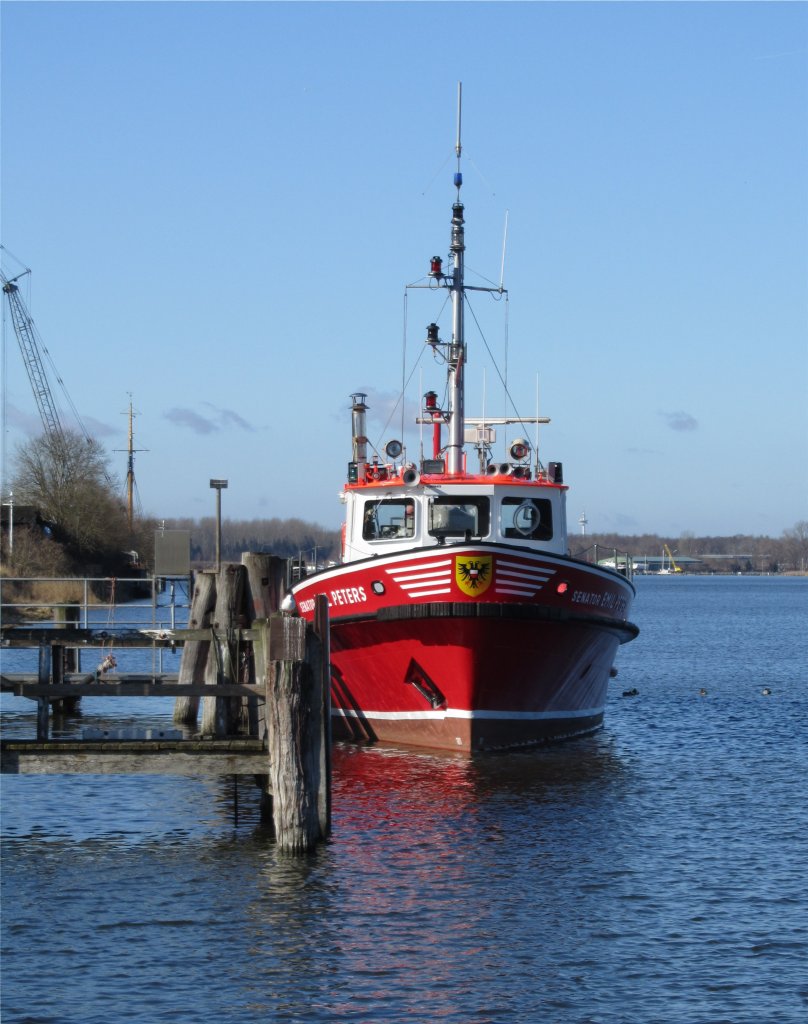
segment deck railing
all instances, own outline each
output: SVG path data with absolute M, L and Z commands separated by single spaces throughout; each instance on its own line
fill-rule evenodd
M 632 554 L 604 545 L 595 543 L 582 551 L 573 552 L 574 557 L 584 561 L 599 565 L 603 567 L 613 569 L 628 579 L 632 579 L 634 574 L 634 563 Z

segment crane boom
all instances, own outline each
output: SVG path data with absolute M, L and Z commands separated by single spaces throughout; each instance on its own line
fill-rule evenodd
M 672 553 L 668 545 L 664 544 L 663 546 L 669 557 L 671 566 L 673 569 L 674 573 L 681 573 L 683 570 L 677 565 L 675 561 Z
M 3 290 L 8 299 L 14 329 L 18 340 L 24 363 L 46 433 L 53 438 L 61 439 L 64 435 L 63 429 L 46 374 L 32 319 L 23 302 L 14 279 L 8 279 L 1 274 Z

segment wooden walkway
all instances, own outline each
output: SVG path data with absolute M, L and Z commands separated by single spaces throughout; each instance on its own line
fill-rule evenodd
M 218 591 L 216 614 L 207 628 L 112 631 L 70 627 L 54 629 L 15 626 L 2 628 L 2 648 L 39 649 L 38 673 L 0 672 L 1 690 L 37 702 L 36 739 L 4 739 L 0 745 L 0 771 L 11 774 L 159 774 L 189 776 L 252 775 L 262 790 L 262 806 L 271 813 L 279 846 L 292 852 L 304 852 L 329 835 L 331 810 L 329 621 L 327 599 L 319 597 L 315 624 L 276 611 L 284 561 L 273 556 L 248 555 L 249 563 L 224 565 L 214 582 L 211 572 L 199 574 L 206 601 Z M 81 739 L 51 738 L 52 712 L 76 706 L 81 697 L 168 697 L 194 705 L 204 698 L 207 711 L 198 734 L 186 726 L 179 730 L 149 730 L 148 738 L 118 736 L 115 730 L 87 730 Z M 183 657 L 179 674 L 93 672 L 67 671 L 68 652 L 128 648 L 182 647 Z M 256 578 L 247 612 L 266 614 L 244 629 L 245 613 L 231 597 L 238 577 Z M 204 622 L 201 612 L 195 621 L 192 604 L 191 625 Z M 87 739 L 86 732 L 100 733 Z
M 252 738 L 231 738 L 219 739 L 206 737 L 186 739 L 78 740 L 27 741 L 23 740 L 4 741 L 0 746 L 1 772 L 9 774 L 152 774 L 194 777 L 226 775 L 261 775 L 267 772 L 268 753 L 265 741 Z

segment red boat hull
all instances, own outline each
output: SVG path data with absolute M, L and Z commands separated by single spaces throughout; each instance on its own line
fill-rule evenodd
M 358 740 L 381 741 L 466 752 L 519 747 L 591 733 L 602 725 L 608 682 L 618 645 L 633 638 L 638 630 L 624 619 L 634 593 L 631 583 L 615 572 L 556 556 L 542 556 L 502 547 L 472 545 L 435 549 L 350 564 L 312 576 L 293 588 L 299 610 L 310 617 L 314 594 L 328 595 L 331 619 L 332 703 L 336 736 Z M 488 558 L 492 562 L 479 597 L 455 566 Z

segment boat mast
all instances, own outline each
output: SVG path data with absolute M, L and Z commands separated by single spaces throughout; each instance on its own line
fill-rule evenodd
M 460 200 L 460 191 L 462 184 L 462 175 L 460 170 L 461 144 L 462 83 L 458 83 L 457 136 L 456 146 L 457 168 L 454 177 L 454 183 L 457 189 L 457 198 L 453 205 L 450 253 L 452 261 L 452 276 L 450 285 L 452 304 L 452 340 L 449 348 L 448 371 L 449 427 L 447 471 L 451 476 L 463 473 L 464 415 L 464 372 L 466 356 L 464 333 L 464 256 L 465 252 L 463 206 Z
M 130 392 L 129 410 L 122 415 L 128 415 L 128 446 L 126 450 L 118 449 L 114 451 L 127 451 L 126 498 L 127 516 L 129 531 L 132 535 L 134 528 L 135 482 L 134 463 L 134 455 L 139 452 L 148 450 L 134 449 L 134 431 L 133 424 L 135 415 Z
M 128 447 L 127 470 L 126 484 L 127 498 L 127 512 L 129 529 L 130 535 L 133 531 L 134 513 L 134 451 L 133 444 L 134 440 L 133 429 L 133 408 L 132 403 L 130 400 L 128 412 Z

